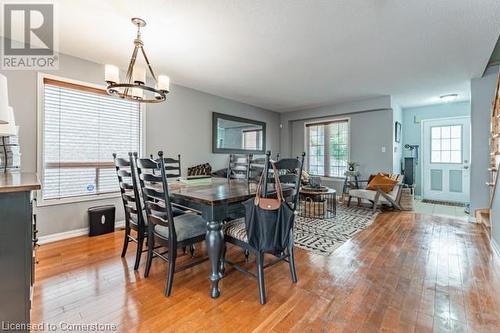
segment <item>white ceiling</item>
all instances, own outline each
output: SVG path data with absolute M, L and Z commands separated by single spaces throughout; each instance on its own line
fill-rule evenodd
M 149 23 L 142 33 L 146 50 L 156 72 L 168 74 L 174 83 L 276 111 L 286 111 L 392 94 L 403 107 L 430 104 L 440 95 L 448 93 L 460 93 L 460 99 L 469 99 L 469 79 L 482 75 L 500 32 L 500 0 L 339 0 L 335 1 L 287 0 L 180 0 L 174 1 L 58 0 L 60 48 L 61 52 L 102 63 L 113 63 L 125 68 L 130 57 L 135 30 L 129 21 L 132 16 L 142 17 Z

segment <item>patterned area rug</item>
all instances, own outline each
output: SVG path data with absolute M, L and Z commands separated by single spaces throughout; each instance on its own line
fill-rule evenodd
M 328 256 L 336 249 L 360 231 L 368 227 L 375 219 L 379 212 L 373 213 L 372 208 L 358 207 L 354 205 L 350 207 L 338 203 L 336 217 L 328 219 L 319 219 L 296 216 L 295 223 L 295 231 L 294 236 L 295 246 L 321 255 Z

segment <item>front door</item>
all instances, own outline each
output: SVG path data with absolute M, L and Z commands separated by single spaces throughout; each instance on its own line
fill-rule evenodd
M 465 203 L 469 203 L 470 173 L 470 117 L 457 117 L 455 118 L 448 118 L 428 120 L 422 121 L 422 138 L 423 148 L 422 153 L 423 165 L 422 169 L 423 189 L 423 199 Z

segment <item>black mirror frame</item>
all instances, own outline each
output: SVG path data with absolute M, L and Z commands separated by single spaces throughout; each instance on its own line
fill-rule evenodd
M 212 112 L 212 152 L 218 154 L 264 154 L 266 149 L 266 123 L 264 122 L 249 119 L 215 112 Z M 263 133 L 262 136 L 262 149 L 260 150 L 230 149 L 231 148 L 217 148 L 217 120 L 222 119 L 226 120 L 244 122 L 262 126 Z

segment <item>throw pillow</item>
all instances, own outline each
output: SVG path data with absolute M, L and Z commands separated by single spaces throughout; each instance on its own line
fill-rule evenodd
M 394 187 L 397 183 L 397 181 L 385 175 L 380 173 L 373 177 L 368 184 L 367 189 L 370 190 L 377 190 L 377 188 L 380 188 L 383 192 L 388 193 L 392 191 Z

